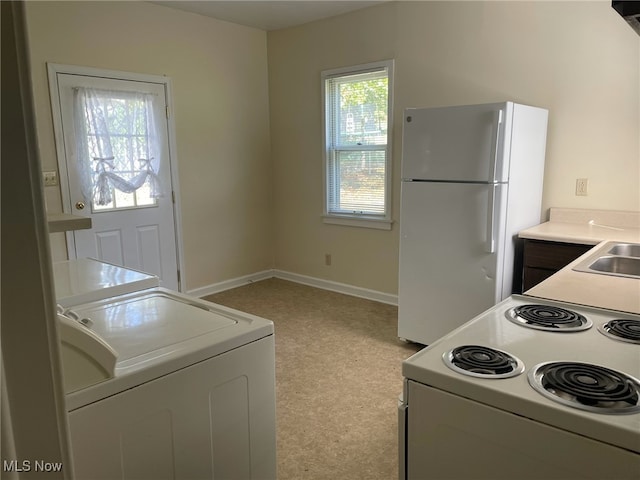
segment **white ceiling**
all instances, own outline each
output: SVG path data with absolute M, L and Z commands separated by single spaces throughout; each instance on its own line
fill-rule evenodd
M 179 0 L 177 1 L 153 1 L 152 3 L 207 16 L 268 31 L 296 26 L 313 21 L 339 15 L 389 0 L 290 0 L 286 1 L 274 0 L 265 0 L 251 1 L 239 0 L 231 1 L 203 0 L 195 1 Z

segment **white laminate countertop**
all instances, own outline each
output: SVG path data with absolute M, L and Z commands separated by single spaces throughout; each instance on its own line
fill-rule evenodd
M 47 218 L 49 229 L 49 233 L 54 233 L 85 229 L 92 229 L 92 222 L 91 218 L 63 213 L 58 213 L 56 214 L 48 214 Z
M 605 240 L 614 240 L 623 242 L 636 243 L 640 242 L 640 229 L 628 228 L 624 229 L 620 228 L 606 227 L 591 224 L 577 224 L 554 222 L 550 221 L 520 232 L 519 235 L 520 238 L 590 245 L 596 245 Z
M 596 246 L 544 281 L 523 293 L 530 296 L 640 314 L 640 279 L 577 271 L 572 269 L 592 255 L 605 254 L 610 241 L 629 243 L 640 243 L 640 212 L 617 212 L 559 209 L 552 209 L 549 221 L 535 227 L 530 228 L 519 233 L 519 238 L 524 238 L 569 243 L 578 243 Z
M 592 245 L 596 245 L 603 241 L 612 240 L 634 243 L 640 243 L 640 212 L 632 212 L 592 210 L 551 208 L 549 221 L 519 232 L 520 238 Z
M 53 263 L 53 276 L 57 303 L 66 308 L 76 305 L 95 301 L 159 286 L 159 280 L 157 276 L 88 258 L 82 258 Z

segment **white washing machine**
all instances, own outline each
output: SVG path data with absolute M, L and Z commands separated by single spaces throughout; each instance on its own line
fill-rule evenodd
M 267 320 L 162 288 L 157 287 L 127 293 L 65 308 L 59 319 L 66 397 L 75 474 L 77 479 L 272 479 L 276 477 L 275 426 L 275 360 L 273 324 Z

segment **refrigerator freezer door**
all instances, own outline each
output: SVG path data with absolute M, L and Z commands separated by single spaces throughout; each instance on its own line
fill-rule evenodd
M 402 209 L 400 237 L 399 314 L 399 337 L 428 345 L 501 300 L 502 288 L 502 257 L 496 253 L 503 251 L 505 203 L 507 184 L 490 185 L 467 183 L 458 184 L 435 182 L 402 182 Z
M 508 177 L 508 165 L 503 165 L 504 132 L 507 119 L 507 111 L 514 104 L 508 103 L 491 104 L 440 108 L 406 109 L 404 117 L 403 140 L 402 180 L 415 179 L 449 181 L 482 182 L 506 181 Z

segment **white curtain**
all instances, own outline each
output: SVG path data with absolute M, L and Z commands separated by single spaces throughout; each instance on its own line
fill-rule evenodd
M 161 158 L 153 106 L 155 95 L 133 92 L 99 90 L 78 87 L 75 91 L 75 109 L 78 168 L 82 191 L 85 199 L 98 205 L 109 205 L 112 201 L 112 188 L 127 193 L 133 193 L 149 181 L 150 197 L 155 198 L 162 197 L 162 188 L 158 175 Z

